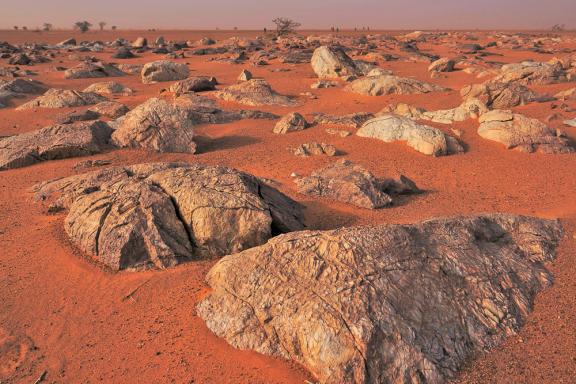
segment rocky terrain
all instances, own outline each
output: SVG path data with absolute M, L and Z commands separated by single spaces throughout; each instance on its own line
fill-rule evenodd
M 284 36 L 256 32 L 132 31 L 70 32 L 0 31 L 0 383 L 172 383 L 544 383 L 571 383 L 576 375 L 576 305 L 576 266 L 572 257 L 576 251 L 576 37 L 573 33 L 495 32 L 301 32 Z

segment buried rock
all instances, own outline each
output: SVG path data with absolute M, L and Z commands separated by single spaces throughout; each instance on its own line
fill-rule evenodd
M 115 270 L 130 269 L 166 268 L 185 261 L 223 256 L 265 243 L 272 235 L 303 229 L 302 206 L 255 177 L 229 168 L 196 164 L 160 163 L 111 168 L 43 183 L 35 187 L 38 198 L 47 199 L 53 194 L 60 195 L 54 206 L 70 209 L 65 224 L 66 232 L 75 244 L 98 261 Z
M 368 121 L 357 131 L 357 135 L 363 137 L 375 138 L 385 142 L 406 141 L 407 145 L 426 155 L 440 156 L 464 152 L 463 148 L 457 139 L 445 134 L 439 129 L 417 123 L 412 119 L 391 114 L 386 114 Z
M 80 122 L 50 126 L 39 130 L 8 137 L 0 139 L 0 170 L 24 167 L 42 161 L 90 155 L 100 152 L 109 147 L 111 129 L 106 123 L 98 121 L 94 122 Z
M 106 98 L 96 93 L 90 92 L 83 92 L 71 90 L 57 89 L 51 89 L 42 95 L 16 108 L 16 110 L 24 110 L 36 108 L 56 108 L 77 107 L 96 104 L 107 100 Z
M 226 101 L 231 101 L 252 106 L 270 105 L 291 106 L 297 104 L 292 98 L 276 93 L 266 81 L 262 79 L 252 79 L 228 87 L 215 93 L 215 96 Z
M 299 177 L 295 179 L 299 192 L 308 196 L 327 197 L 362 208 L 375 209 L 390 206 L 394 202 L 390 194 L 408 194 L 421 192 L 412 181 L 402 175 L 400 182 L 391 179 L 379 180 L 368 170 L 347 160 L 341 160 L 314 172 L 308 177 Z
M 530 118 L 523 115 L 514 113 L 508 110 L 495 110 L 484 114 L 479 119 L 480 125 L 478 129 L 478 134 L 483 138 L 504 144 L 509 149 L 516 149 L 520 151 L 530 153 L 538 151 L 546 153 L 565 153 L 574 152 L 574 148 L 570 143 L 568 139 L 557 135 L 555 131 L 551 129 L 545 124 L 537 119 Z
M 294 360 L 307 368 L 323 383 L 421 383 L 438 384 L 454 377 L 465 361 L 478 352 L 494 347 L 521 327 L 532 308 L 534 295 L 552 283 L 552 276 L 541 264 L 553 259 L 563 230 L 557 221 L 511 215 L 495 214 L 430 220 L 418 224 L 347 228 L 329 231 L 305 231 L 279 236 L 262 246 L 223 258 L 208 272 L 207 281 L 213 290 L 197 308 L 197 312 L 216 335 L 224 338 L 234 347 Z

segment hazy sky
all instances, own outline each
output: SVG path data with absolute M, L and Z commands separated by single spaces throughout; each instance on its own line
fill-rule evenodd
M 258 29 L 271 24 L 270 19 L 279 16 L 290 17 L 302 23 L 302 28 L 328 28 L 333 25 L 345 28 L 367 25 L 374 29 L 499 28 L 543 29 L 559 22 L 572 28 L 576 27 L 576 0 L 282 0 L 206 0 L 202 1 L 188 0 L 32 0 L 0 0 L 0 28 L 10 28 L 14 25 L 25 25 L 31 28 L 39 26 L 44 22 L 49 22 L 59 28 L 69 28 L 76 20 L 87 20 L 95 24 L 100 21 L 123 28 L 167 28 L 190 29 L 230 29 L 235 26 L 241 29 Z

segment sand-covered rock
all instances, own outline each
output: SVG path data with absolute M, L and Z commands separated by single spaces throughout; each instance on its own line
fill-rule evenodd
M 315 49 L 311 59 L 311 64 L 314 71 L 318 77 L 323 79 L 328 78 L 336 78 L 346 76 L 353 76 L 360 75 L 361 71 L 356 66 L 353 60 L 346 54 L 342 48 L 336 47 L 321 46 L 321 47 Z
M 376 209 L 388 206 L 393 203 L 392 194 L 404 194 L 421 192 L 414 183 L 404 177 L 399 181 L 388 179 L 381 180 L 377 178 L 369 171 L 363 167 L 344 159 L 333 163 L 321 169 L 314 171 L 310 176 L 294 178 L 299 192 L 308 196 L 325 197 L 366 209 Z
M 72 90 L 56 89 L 54 88 L 49 90 L 41 96 L 38 97 L 18 107 L 17 110 L 24 110 L 36 108 L 56 108 L 77 107 L 96 104 L 107 100 L 106 98 L 96 93 L 90 92 L 83 92 Z
M 66 232 L 74 243 L 101 263 L 115 270 L 129 269 L 166 268 L 185 261 L 218 257 L 262 244 L 275 234 L 302 229 L 302 209 L 297 203 L 253 176 L 229 168 L 196 164 L 159 163 L 110 168 L 90 173 L 47 182 L 35 187 L 38 196 L 47 200 L 55 194 L 60 196 L 55 204 L 70 210 L 64 224 Z
M 42 161 L 90 155 L 100 152 L 109 147 L 111 128 L 105 123 L 98 121 L 94 122 L 79 122 L 71 124 L 62 124 L 51 126 L 38 130 L 4 138 L 0 138 L 0 170 L 23 167 Z
M 178 63 L 166 60 L 161 60 L 159 61 L 151 62 L 144 65 L 141 71 L 141 76 L 143 84 L 150 84 L 159 82 L 174 81 L 186 79 L 189 75 L 189 70 L 187 65 L 182 63 Z
M 357 131 L 357 135 L 363 137 L 375 138 L 385 142 L 406 141 L 407 145 L 426 155 L 440 156 L 463 152 L 463 148 L 456 139 L 444 133 L 439 129 L 425 125 L 418 124 L 414 120 L 404 117 L 391 114 L 380 116 L 368 121 Z
M 506 215 L 486 215 L 429 220 L 418 224 L 347 228 L 329 231 L 308 231 L 291 233 L 274 238 L 265 245 L 223 258 L 208 272 L 207 281 L 212 290 L 196 310 L 210 329 L 235 347 L 293 360 L 305 366 L 323 383 L 421 383 L 438 384 L 454 377 L 463 364 L 474 354 L 496 346 L 507 336 L 515 334 L 524 323 L 537 292 L 552 284 L 552 276 L 541 263 L 553 260 L 562 232 L 559 222 L 535 218 Z
M 242 104 L 253 106 L 271 105 L 292 106 L 296 104 L 295 100 L 287 96 L 281 95 L 274 91 L 270 85 L 264 79 L 253 79 L 248 81 L 247 81 L 227 87 L 224 89 L 215 93 L 217 97 L 223 100 L 236 102 Z
M 509 149 L 516 149 L 525 152 L 534 152 L 539 151 L 547 153 L 562 153 L 573 152 L 574 149 L 566 138 L 558 136 L 555 131 L 539 120 L 521 115 L 508 110 L 493 110 L 481 116 L 479 120 L 480 124 L 478 130 L 478 134 L 483 138 L 504 144 Z
M 391 75 L 381 75 L 377 76 L 368 76 L 355 80 L 346 86 L 345 90 L 363 95 L 376 96 L 394 94 L 423 94 L 433 92 L 437 92 L 446 91 L 446 88 L 433 84 L 420 81 L 415 79 L 402 77 Z
M 115 130 L 112 136 L 114 144 L 120 147 L 137 148 L 142 148 L 158 152 L 178 152 L 193 153 L 197 150 L 194 140 L 193 122 L 190 118 L 187 110 L 175 104 L 159 98 L 151 98 L 121 117 L 112 124 Z

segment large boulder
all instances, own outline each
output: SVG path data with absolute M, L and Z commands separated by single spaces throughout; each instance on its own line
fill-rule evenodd
M 546 95 L 542 95 L 535 92 L 523 85 L 518 83 L 504 83 L 492 81 L 480 84 L 468 85 L 461 89 L 460 93 L 465 100 L 471 98 L 480 100 L 486 104 L 490 109 L 494 109 L 511 108 L 516 106 L 523 105 L 533 102 L 542 102 L 551 100 L 552 98 Z
M 463 149 L 456 139 L 444 133 L 439 129 L 425 125 L 419 124 L 409 118 L 391 114 L 386 114 L 370 120 L 369 120 L 358 130 L 356 134 L 361 137 L 375 138 L 385 142 L 406 141 L 407 145 L 426 155 L 440 156 L 463 152 Z
M 175 104 L 159 98 L 151 98 L 111 124 L 115 129 L 112 137 L 114 144 L 120 147 L 137 148 L 142 148 L 159 152 L 178 152 L 193 153 L 197 150 L 194 140 L 194 123 L 191 119 L 187 110 Z
M 422 94 L 439 91 L 447 91 L 446 88 L 433 84 L 420 81 L 415 79 L 399 77 L 392 75 L 379 75 L 377 76 L 369 76 L 355 80 L 346 86 L 345 90 L 363 95 L 376 96 L 394 94 Z
M 479 120 L 480 124 L 478 130 L 478 134 L 483 138 L 504 144 L 509 149 L 516 149 L 525 152 L 532 152 L 539 151 L 547 153 L 562 153 L 573 152 L 574 150 L 567 139 L 558 135 L 544 123 L 537 119 L 527 117 L 523 115 L 514 113 L 508 110 L 493 110 L 481 116 Z
M 223 258 L 208 272 L 207 281 L 212 290 L 196 310 L 209 329 L 235 347 L 296 361 L 308 369 L 324 384 L 353 383 L 417 383 L 440 384 L 454 377 L 465 362 L 475 354 L 498 345 L 505 337 L 516 333 L 524 323 L 537 293 L 552 283 L 552 277 L 542 264 L 553 259 L 562 231 L 559 222 L 535 218 L 506 215 L 485 215 L 431 220 L 417 224 L 346 228 L 329 231 L 304 231 L 278 236 L 262 246 Z
M 412 181 L 404 177 L 398 182 L 391 179 L 380 180 L 363 167 L 346 160 L 340 160 L 314 172 L 308 177 L 297 177 L 295 181 L 298 187 L 298 191 L 303 194 L 316 197 L 325 197 L 366 209 L 375 209 L 390 206 L 393 202 L 392 194 L 401 194 L 416 193 L 421 192 Z
M 97 121 L 95 122 L 79 122 L 71 124 L 49 126 L 39 130 L 25 133 L 0 139 L 0 170 L 23 167 L 39 162 L 49 160 L 91 155 L 100 152 L 108 147 L 111 133 L 110 127 L 105 123 Z
M 287 96 L 281 95 L 274 91 L 270 85 L 264 79 L 253 79 L 233 85 L 215 93 L 217 97 L 223 100 L 236 102 L 242 104 L 253 106 L 269 105 L 292 106 L 297 103 L 291 98 Z
M 111 77 L 116 77 L 125 75 L 122 71 L 113 65 L 101 62 L 82 62 L 75 67 L 69 69 L 64 72 L 64 77 L 67 79 L 96 78 Z
M 315 49 L 311 59 L 311 64 L 314 71 L 319 78 L 336 78 L 346 76 L 356 76 L 361 74 L 359 69 L 356 66 L 353 60 L 346 54 L 342 48 L 336 47 L 321 46 L 321 47 Z
M 36 108 L 56 108 L 77 107 L 96 104 L 107 100 L 106 98 L 96 93 L 90 92 L 82 92 L 73 90 L 55 89 L 54 88 L 49 90 L 41 96 L 38 97 L 18 107 L 17 110 L 24 110 Z
M 153 62 L 144 65 L 141 71 L 141 76 L 143 84 L 150 84 L 160 82 L 183 80 L 188 77 L 189 73 L 188 65 L 181 63 L 177 63 L 166 60 L 161 60 Z
M 81 249 L 106 266 L 115 270 L 129 269 L 166 268 L 185 261 L 218 257 L 263 244 L 273 235 L 303 228 L 301 206 L 281 193 L 255 177 L 229 168 L 196 164 L 161 163 L 112 168 L 44 183 L 35 187 L 38 196 L 44 200 L 50 199 L 54 193 L 59 196 L 54 205 L 69 210 L 65 223 L 66 231 L 72 241 Z

